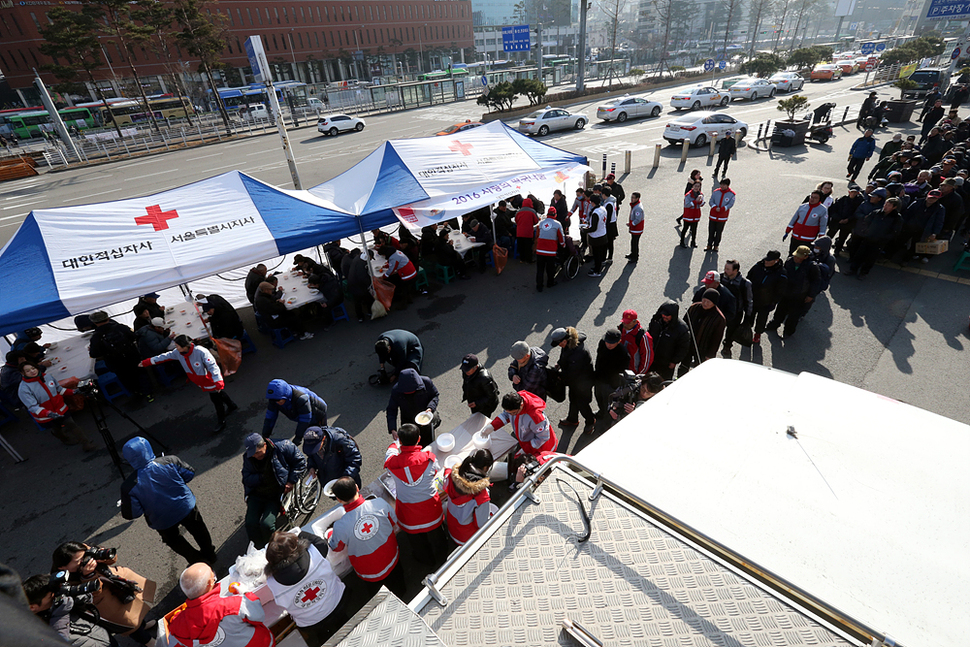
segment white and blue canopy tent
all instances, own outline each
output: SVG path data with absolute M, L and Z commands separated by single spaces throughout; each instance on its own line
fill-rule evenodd
M 587 173 L 586 158 L 534 141 L 498 122 L 451 136 L 388 141 L 345 173 L 308 191 L 283 190 L 236 171 L 147 196 L 95 204 L 33 211 L 0 253 L 0 275 L 17 277 L 16 286 L 0 289 L 0 336 L 137 298 L 141 295 L 194 282 L 194 288 L 221 293 L 235 305 L 247 304 L 240 285 L 230 286 L 212 276 L 363 233 L 401 220 L 411 228 L 445 221 L 512 195 L 574 189 Z

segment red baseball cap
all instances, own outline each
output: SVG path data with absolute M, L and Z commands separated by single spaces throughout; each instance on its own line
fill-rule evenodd
M 718 272 L 711 270 L 713 271 L 708 271 L 704 278 L 702 280 L 703 283 L 707 284 L 709 283 L 720 282 L 720 278 Z
M 624 311 L 622 315 L 622 319 L 624 322 L 633 321 L 638 319 L 638 315 L 636 311 L 631 309 L 629 309 Z

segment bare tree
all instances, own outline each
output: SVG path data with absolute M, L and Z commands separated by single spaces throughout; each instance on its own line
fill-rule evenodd
M 799 30 L 801 26 L 804 15 L 812 0 L 802 0 L 799 6 L 796 23 L 795 27 L 793 31 L 791 43 L 788 50 L 793 50 L 797 39 Z
M 669 66 L 667 62 L 669 42 L 672 25 L 675 19 L 677 8 L 677 0 L 651 0 L 663 29 L 663 39 L 661 45 L 661 54 L 659 58 L 658 70 L 662 76 L 665 65 L 669 70 Z
M 752 33 L 751 43 L 749 49 L 749 56 L 753 56 L 763 16 L 772 10 L 773 0 L 751 0 L 749 7 L 749 29 Z
M 722 7 L 727 13 L 726 19 L 724 40 L 722 52 L 726 61 L 727 58 L 727 49 L 731 26 L 735 10 L 740 11 L 742 0 L 724 0 Z
M 779 40 L 784 32 L 784 28 L 788 13 L 789 8 L 793 1 L 794 0 L 780 0 L 775 6 L 776 11 L 781 8 L 781 15 L 779 29 L 772 49 L 777 51 Z
M 603 11 L 609 22 L 608 30 L 611 41 L 610 53 L 610 67 L 607 74 L 608 85 L 611 87 L 613 78 L 618 76 L 614 66 L 614 62 L 616 58 L 616 44 L 619 28 L 620 16 L 624 9 L 626 4 L 625 0 L 609 0 L 608 4 L 604 5 Z

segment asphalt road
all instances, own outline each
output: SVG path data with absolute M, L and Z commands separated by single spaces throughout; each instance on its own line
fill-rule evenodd
M 675 218 L 680 214 L 685 180 L 692 167 L 709 172 L 713 163 L 704 150 L 693 150 L 688 165 L 680 166 L 678 150 L 666 149 L 660 169 L 649 168 L 665 120 L 633 121 L 621 126 L 592 124 L 584 131 L 548 136 L 546 142 L 596 158 L 605 151 L 622 166 L 621 151 L 633 150 L 632 173 L 620 177 L 627 193 L 641 191 L 648 212 L 639 265 L 622 262 L 630 244 L 623 233 L 617 241 L 617 261 L 602 279 L 581 277 L 536 295 L 532 267 L 513 262 L 499 278 L 491 274 L 437 287 L 407 310 L 368 324 L 342 323 L 308 341 L 277 349 L 254 333 L 259 352 L 248 356 L 226 389 L 241 406 L 225 433 L 213 438 L 214 414 L 206 396 L 189 384 L 161 394 L 153 404 L 129 414 L 198 470 L 192 485 L 220 552 L 222 568 L 246 547 L 239 459 L 245 434 L 261 429 L 266 381 L 278 376 L 311 388 L 329 402 L 332 423 L 354 434 L 364 455 L 364 482 L 377 477 L 388 438 L 384 418 L 387 390 L 368 386 L 366 377 L 376 369 L 371 345 L 382 330 L 402 327 L 418 333 L 427 348 L 425 370 L 441 391 L 442 431 L 461 423 L 468 411 L 460 401 L 459 358 L 475 351 L 506 390 L 509 347 L 519 338 L 548 348 L 548 335 L 554 327 L 573 325 L 588 334 L 591 348 L 626 308 L 635 308 L 645 323 L 666 298 L 687 302 L 705 272 L 735 257 L 746 270 L 769 249 L 786 249 L 780 238 L 793 211 L 818 182 L 831 178 L 844 193 L 844 163 L 856 130 L 842 127 L 828 145 L 764 152 L 743 146 L 729 172 L 738 195 L 718 256 L 679 248 Z M 967 324 L 970 280 L 950 280 L 955 251 L 914 271 L 879 265 L 865 282 L 836 276 L 791 340 L 765 334 L 761 346 L 734 352 L 737 358 L 792 372 L 809 371 L 901 400 L 967 423 L 966 385 L 970 383 Z M 70 538 L 119 547 L 122 562 L 159 583 L 162 594 L 173 588 L 184 565 L 142 521 L 123 521 L 116 506 L 120 481 L 104 450 L 89 456 L 62 446 L 24 422 L 3 427 L 2 433 L 30 459 L 17 466 L 0 453 L 0 495 L 4 512 L 0 526 L 0 557 L 26 576 L 47 570 L 52 548 Z M 55 173 L 3 186 L 0 240 L 10 237 L 26 210 L 147 194 L 232 168 L 285 187 L 290 179 L 274 136 L 268 136 L 84 170 Z M 292 134 L 305 186 L 313 186 L 350 167 L 386 138 L 426 135 L 445 125 L 479 114 L 471 102 L 370 119 L 364 132 L 328 139 L 303 129 Z M 704 416 L 717 425 L 718 413 L 745 384 L 711 384 L 683 416 Z M 805 86 L 813 103 L 832 100 L 841 107 L 862 102 L 846 81 Z M 728 111 L 751 124 L 779 117 L 774 101 L 734 103 Z M 135 429 L 111 411 L 107 422 L 116 439 L 127 438 Z M 554 422 L 566 416 L 566 405 L 550 402 L 549 416 Z M 560 449 L 572 451 L 577 440 L 574 433 L 561 434 Z M 292 422 L 279 422 L 282 434 L 292 433 Z M 243 312 L 244 321 L 254 331 L 251 313 Z M 91 420 L 81 413 L 79 420 L 91 430 Z M 9 277 L 5 289 L 16 286 L 16 277 Z M 670 97 L 670 89 L 652 95 Z

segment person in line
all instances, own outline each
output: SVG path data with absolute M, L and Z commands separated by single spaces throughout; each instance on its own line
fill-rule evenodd
M 715 181 L 717 181 L 719 170 L 722 174 L 722 179 L 726 176 L 731 159 L 736 154 L 737 146 L 733 131 L 727 130 L 723 139 L 718 142 L 718 159 L 712 176 Z M 723 171 L 720 170 L 723 163 Z
M 50 375 L 44 373 L 39 365 L 32 361 L 27 360 L 19 365 L 21 379 L 18 389 L 18 397 L 39 427 L 48 430 L 66 446 L 81 444 L 85 453 L 96 450 L 97 446 L 74 420 L 64 399 L 65 395 L 71 396 L 75 391 L 63 387 Z
M 879 159 L 883 159 L 889 157 L 903 149 L 903 137 L 901 133 L 895 133 L 891 140 L 885 144 L 880 151 Z
M 724 315 L 717 306 L 721 295 L 716 289 L 707 288 L 703 294 L 701 301 L 690 306 L 685 314 L 684 318 L 691 335 L 691 344 L 688 356 L 680 366 L 678 373 L 681 377 L 692 368 L 716 356 L 722 341 L 726 324 L 726 320 Z
M 318 479 L 325 484 L 332 480 L 345 476 L 352 477 L 359 487 L 361 483 L 360 471 L 362 466 L 362 457 L 355 439 L 342 428 L 327 426 L 322 427 L 312 426 L 307 429 L 304 437 L 303 450 L 307 457 L 308 468 L 310 476 Z
M 677 365 L 685 360 L 690 350 L 690 334 L 685 322 L 679 319 L 679 306 L 674 301 L 668 301 L 661 305 L 649 323 L 648 331 L 653 342 L 654 357 L 651 368 L 666 381 L 672 380 Z
M 541 293 L 543 289 L 543 275 L 545 274 L 546 287 L 554 287 L 557 283 L 555 278 L 557 254 L 559 250 L 565 243 L 565 238 L 562 226 L 556 218 L 555 208 L 550 207 L 546 216 L 536 227 L 536 244 L 535 248 L 536 260 L 536 290 Z
M 800 320 L 821 290 L 821 273 L 816 264 L 810 260 L 811 250 L 808 246 L 799 246 L 784 264 L 784 270 L 787 280 L 785 284 L 785 292 L 775 309 L 773 318 L 766 326 L 767 331 L 776 331 L 784 324 L 782 339 L 787 339 L 794 335 Z
M 490 483 L 488 475 L 494 463 L 494 459 L 489 449 L 474 449 L 456 469 L 446 469 L 445 474 L 445 492 L 448 498 L 446 513 L 447 529 L 452 540 L 459 546 L 466 544 L 491 516 L 489 487 Z
M 751 326 L 753 311 L 753 295 L 752 284 L 740 271 L 740 263 L 733 259 L 725 262 L 724 269 L 720 276 L 719 285 L 726 287 L 730 292 L 735 301 L 736 310 L 730 317 L 724 312 L 726 319 L 726 329 L 722 352 L 722 356 L 730 358 L 732 353 L 731 349 L 734 342 L 736 332 L 744 326 Z M 828 241 L 831 247 L 831 239 L 825 237 Z
M 502 403 L 503 412 L 493 419 L 490 424 L 481 432 L 486 436 L 510 423 L 513 427 L 513 435 L 518 442 L 521 452 L 536 455 L 543 451 L 555 451 L 558 443 L 555 433 L 544 412 L 545 402 L 528 391 L 507 393 L 503 398 Z
M 189 565 L 198 562 L 205 562 L 211 566 L 216 563 L 217 555 L 209 530 L 198 508 L 195 495 L 187 484 L 195 477 L 195 468 L 172 454 L 156 458 L 149 442 L 143 437 L 137 436 L 127 441 L 123 448 L 124 457 L 134 471 L 121 485 L 121 511 L 124 519 L 133 520 L 144 515 L 149 527 L 158 533 L 162 542 L 186 560 Z M 197 543 L 199 548 L 194 547 L 180 533 L 180 527 L 184 527 Z
M 350 477 L 342 477 L 332 486 L 332 492 L 345 511 L 344 515 L 333 524 L 333 531 L 329 541 L 330 549 L 336 552 L 347 551 L 351 565 L 358 578 L 365 584 L 368 599 L 378 592 L 381 586 L 385 586 L 399 598 L 406 599 L 406 584 L 399 558 L 399 548 L 395 529 L 398 525 L 396 515 L 387 502 L 380 498 L 366 499 L 360 495 L 359 488 Z
M 766 331 L 769 316 L 787 292 L 787 278 L 781 258 L 780 251 L 770 250 L 763 259 L 750 268 L 746 277 L 750 281 L 752 288 L 752 308 L 754 323 L 752 344 L 760 344 L 761 335 Z
M 409 423 L 400 426 L 397 440 L 390 444 L 386 452 L 384 466 L 393 477 L 396 491 L 395 512 L 402 534 L 411 545 L 411 553 L 418 562 L 425 565 L 436 566 L 444 562 L 448 553 L 443 522 L 443 510 L 441 498 L 435 483 L 435 476 L 441 470 L 435 455 L 430 448 L 421 448 L 419 428 Z
M 607 213 L 602 204 L 602 197 L 594 193 L 590 198 L 592 208 L 587 219 L 586 238 L 593 257 L 594 267 L 586 274 L 593 278 L 602 277 L 604 272 L 604 262 L 606 257 L 608 241 L 607 231 Z
M 688 235 L 692 238 L 690 247 L 695 248 L 698 246 L 696 240 L 697 226 L 701 216 L 701 209 L 705 203 L 705 199 L 701 189 L 701 182 L 695 182 L 692 188 L 684 197 L 684 209 L 682 217 L 683 223 L 680 238 L 680 245 L 683 249 L 688 247 L 686 242 Z
M 903 227 L 903 219 L 899 210 L 900 200 L 894 197 L 886 199 L 881 210 L 872 212 L 866 216 L 853 234 L 853 238 L 860 239 L 854 244 L 850 259 L 850 267 L 845 276 L 856 276 L 860 281 L 870 272 L 879 256 L 882 249 L 890 244 L 900 233 Z
M 250 433 L 245 440 L 245 453 L 243 459 L 242 480 L 247 508 L 245 523 L 247 535 L 257 549 L 263 548 L 276 529 L 277 518 L 280 513 L 282 496 L 291 490 L 306 470 L 306 457 L 291 441 L 266 439 L 260 433 Z
M 594 369 L 594 395 L 599 410 L 594 414 L 598 422 L 606 419 L 609 402 L 609 397 L 622 383 L 624 372 L 628 370 L 631 359 L 628 352 L 622 342 L 620 330 L 612 329 L 606 332 L 598 344 Z
M 312 391 L 306 387 L 290 384 L 284 380 L 277 378 L 269 381 L 266 392 L 267 406 L 262 432 L 264 438 L 271 436 L 280 413 L 297 424 L 294 434 L 294 443 L 299 446 L 303 441 L 306 430 L 312 426 L 327 427 L 327 403 Z
M 302 531 L 298 533 L 276 531 L 266 547 L 266 585 L 273 594 L 275 602 L 291 616 L 301 636 L 308 647 L 320 647 L 348 620 L 347 607 L 349 598 L 348 589 L 334 571 L 326 557 L 329 551 L 328 545 L 324 539 L 312 533 Z
M 89 356 L 95 359 L 102 359 L 109 370 L 115 374 L 129 393 L 149 403 L 154 401 L 151 383 L 144 371 L 139 365 L 142 359 L 138 351 L 136 338 L 130 328 L 109 318 L 105 311 L 93 312 L 90 317 L 96 328 L 90 339 L 89 346 Z
M 791 219 L 781 241 L 785 241 L 791 234 L 790 254 L 794 253 L 795 249 L 800 246 L 808 246 L 823 232 L 825 232 L 828 221 L 828 209 L 822 204 L 823 194 L 818 190 L 811 192 L 808 202 L 800 205 Z
M 411 367 L 421 374 L 423 363 L 423 348 L 420 340 L 415 334 L 405 330 L 395 329 L 383 332 L 375 343 L 375 349 L 380 365 L 380 370 L 385 371 L 392 383 L 400 372 Z
M 631 238 L 631 252 L 626 257 L 629 263 L 637 264 L 639 258 L 639 251 L 640 239 L 644 230 L 644 211 L 640 203 L 640 192 L 633 192 L 631 195 L 631 208 L 629 218 L 627 224 Z
M 491 416 L 499 404 L 499 388 L 493 376 L 479 362 L 477 355 L 473 354 L 466 354 L 461 361 L 462 385 L 462 401 L 466 402 L 472 414 L 481 413 L 487 417 Z
M 187 599 L 185 608 L 174 616 L 168 624 L 169 642 L 164 647 L 179 647 L 209 644 L 218 640 L 220 647 L 274 647 L 273 634 L 265 624 L 265 613 L 258 597 L 253 593 L 223 596 L 220 584 L 210 566 L 201 562 L 190 566 L 182 572 L 179 578 L 180 589 Z
M 941 108 L 943 95 L 940 91 L 938 85 L 934 85 L 932 89 L 928 92 L 926 94 L 924 98 L 924 103 L 917 121 L 923 122 L 926 116 L 935 105 L 939 99 L 941 102 Z
M 834 253 L 837 257 L 841 252 L 845 242 L 855 225 L 856 212 L 865 199 L 859 186 L 855 184 L 850 184 L 846 195 L 839 198 L 834 202 L 828 213 L 828 229 L 827 233 L 834 241 Z
M 702 280 L 702 285 L 696 290 L 692 299 L 692 303 L 699 303 L 702 299 L 707 289 L 713 289 L 719 292 L 720 298 L 717 304 L 719 309 L 725 316 L 726 320 L 731 320 L 735 315 L 738 309 L 738 305 L 734 295 L 730 289 L 725 285 L 721 283 L 721 277 L 716 271 L 712 270 L 707 272 L 705 276 Z
M 402 310 L 412 303 L 416 289 L 417 270 L 408 257 L 402 252 L 389 245 L 385 245 L 379 248 L 378 253 L 386 259 L 387 265 L 383 273 L 383 277 L 395 285 L 395 296 L 399 300 Z
M 617 327 L 621 335 L 622 342 L 630 357 L 629 370 L 636 374 L 645 374 L 653 361 L 653 342 L 647 330 L 640 325 L 637 312 L 631 309 L 623 311 L 621 323 Z
M 362 323 L 370 314 L 370 310 L 375 298 L 370 293 L 372 282 L 369 266 L 369 262 L 373 257 L 373 253 L 370 249 L 365 252 L 357 253 L 347 253 L 342 262 L 342 270 L 347 278 L 347 288 L 353 302 L 358 322 Z
M 920 138 L 917 144 L 922 147 L 931 132 L 945 115 L 945 110 L 941 99 L 936 99 L 932 105 L 921 120 L 923 124 Z
M 710 203 L 709 224 L 709 232 L 707 245 L 705 251 L 718 251 L 725 225 L 736 200 L 736 194 L 730 187 L 731 182 L 729 178 L 722 178 L 718 188 L 712 192 Z
M 412 423 L 417 424 L 421 433 L 421 446 L 430 446 L 434 439 L 434 430 L 442 423 L 436 411 L 439 401 L 439 392 L 431 379 L 421 375 L 414 369 L 409 368 L 401 372 L 392 388 L 386 411 L 388 433 L 396 438 L 399 411 L 401 424 Z M 426 424 L 418 423 L 416 419 L 420 413 L 431 414 L 432 420 Z
M 875 150 L 876 143 L 874 138 L 872 129 L 867 129 L 862 137 L 858 137 L 850 149 L 848 160 L 847 173 L 846 177 L 854 183 L 857 179 L 863 166 L 871 157 Z
M 254 309 L 262 319 L 266 326 L 272 329 L 286 328 L 290 330 L 301 340 L 313 339 L 314 334 L 306 331 L 295 312 L 287 309 L 281 298 L 276 292 L 274 285 L 267 280 L 259 284 L 254 301 Z
M 165 353 L 143 360 L 140 366 L 145 367 L 168 361 L 178 361 L 190 381 L 209 394 L 217 415 L 217 425 L 213 433 L 221 432 L 225 429 L 227 416 L 237 410 L 238 406 L 234 403 L 225 391 L 225 386 L 221 371 L 216 361 L 208 350 L 201 346 L 194 344 L 191 338 L 186 335 L 179 335 L 174 339 L 176 348 Z
M 928 192 L 925 198 L 914 201 L 906 210 L 903 216 L 903 225 L 900 233 L 887 251 L 887 256 L 894 257 L 902 266 L 908 260 L 919 260 L 924 263 L 928 262 L 928 256 L 915 254 L 916 243 L 935 241 L 941 232 L 944 223 L 945 209 L 938 201 L 943 196 L 941 191 L 935 189 Z
M 251 303 L 254 303 L 256 293 L 260 283 L 265 281 L 268 272 L 266 265 L 261 263 L 250 269 L 246 276 L 244 285 L 247 298 Z
M 532 251 L 535 226 L 539 223 L 539 219 L 533 207 L 533 201 L 527 198 L 522 201 L 522 206 L 515 212 L 516 238 L 516 244 L 520 262 L 527 263 L 532 263 Z
M 512 347 L 510 353 L 512 360 L 508 369 L 508 375 L 515 391 L 527 391 L 537 396 L 544 401 L 547 395 L 546 378 L 546 368 L 548 361 L 548 356 L 540 347 L 530 347 L 526 341 L 517 341 Z
M 591 407 L 594 372 L 592 357 L 585 345 L 587 336 L 573 327 L 554 329 L 551 334 L 551 346 L 561 348 L 560 356 L 557 364 L 568 392 L 569 409 L 565 419 L 559 421 L 560 427 L 578 427 L 579 417 L 581 413 L 585 421 L 584 434 L 593 431 L 595 424 L 595 417 Z

